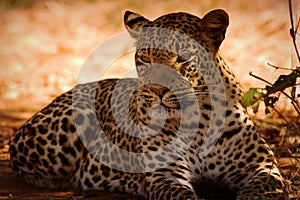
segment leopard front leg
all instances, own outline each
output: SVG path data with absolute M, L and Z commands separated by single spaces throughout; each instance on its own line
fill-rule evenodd
M 200 199 L 196 194 L 194 191 L 192 185 L 187 182 L 177 178 L 174 176 L 168 176 L 168 173 L 151 172 L 147 172 L 149 173 L 146 173 L 146 192 L 147 192 L 149 196 L 148 197 L 149 200 L 166 200 L 164 199 L 173 200 L 200 200 Z

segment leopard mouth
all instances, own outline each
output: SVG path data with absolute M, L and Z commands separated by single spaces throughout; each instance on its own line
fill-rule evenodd
M 184 113 L 186 109 L 193 109 L 193 106 L 198 105 L 198 101 L 194 93 L 192 93 L 186 92 L 188 93 L 183 93 L 175 95 L 172 96 L 168 95 L 162 97 L 158 97 L 155 102 L 150 103 L 151 107 L 149 108 L 151 109 L 150 114 L 151 117 L 160 117 L 158 118 L 165 117 L 163 118 L 170 117 L 180 117 Z
M 150 84 L 146 85 L 143 85 L 142 92 L 140 96 L 141 98 L 146 104 L 149 110 L 148 111 L 151 118 L 164 119 L 168 118 L 181 117 L 183 112 L 185 111 L 187 107 L 190 107 L 190 105 L 195 103 L 195 99 L 189 89 L 185 89 L 181 88 L 176 90 L 171 90 L 165 87 L 158 84 Z

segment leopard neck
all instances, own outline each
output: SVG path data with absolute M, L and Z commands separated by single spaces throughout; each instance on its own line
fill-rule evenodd
M 223 81 L 225 92 L 226 90 L 226 97 L 229 102 L 236 102 L 236 101 L 240 102 L 243 94 L 243 90 L 241 85 L 237 79 L 236 78 L 233 72 L 230 68 L 226 63 L 221 54 L 220 51 L 216 54 L 215 58 L 215 62 L 219 68 L 220 73 Z

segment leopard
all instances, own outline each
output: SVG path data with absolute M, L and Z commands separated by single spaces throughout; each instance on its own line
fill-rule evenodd
M 229 199 L 246 200 L 262 199 L 261 200 L 289 199 L 287 182 L 279 170 L 275 155 L 264 139 L 259 135 L 259 131 L 241 103 L 243 92 L 241 85 L 221 55 L 220 48 L 229 25 L 229 15 L 223 9 L 214 9 L 201 18 L 185 12 L 178 12 L 163 15 L 152 21 L 135 12 L 126 11 L 124 15 L 124 23 L 128 33 L 135 41 L 135 66 L 137 73 L 137 78 L 104 79 L 94 82 L 78 84 L 71 90 L 60 95 L 26 122 L 11 139 L 9 149 L 12 169 L 27 182 L 41 187 L 107 191 L 134 194 L 146 199 L 157 200 L 173 199 L 178 200 L 186 200 L 213 199 L 210 193 L 219 193 L 229 195 Z

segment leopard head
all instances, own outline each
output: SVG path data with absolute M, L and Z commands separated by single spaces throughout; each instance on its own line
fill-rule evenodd
M 205 90 L 210 83 L 222 82 L 221 78 L 214 77 L 214 73 L 219 72 L 217 68 L 213 66 L 216 61 L 215 59 L 221 44 L 225 37 L 226 29 L 229 23 L 229 18 L 225 11 L 218 9 L 210 12 L 202 18 L 183 12 L 164 15 L 152 21 L 149 20 L 139 14 L 127 11 L 124 16 L 125 27 L 136 42 L 136 47 L 135 60 L 139 83 L 142 85 L 141 94 L 145 101 L 144 105 L 147 105 L 152 108 L 158 105 L 162 106 L 168 110 L 180 109 L 183 104 L 179 102 L 189 102 L 188 98 L 189 94 Z

